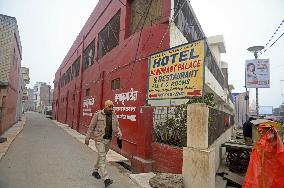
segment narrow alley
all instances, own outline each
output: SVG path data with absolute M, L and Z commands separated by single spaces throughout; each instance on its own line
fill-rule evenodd
M 97 156 L 95 152 L 69 135 L 62 129 L 56 125 L 49 119 L 45 118 L 43 115 L 33 112 L 28 112 L 26 115 L 26 123 L 21 133 L 19 133 L 4 157 L 0 161 L 0 188 L 70 188 L 85 188 L 104 187 L 103 180 L 97 180 L 91 175 L 94 161 Z M 131 180 L 130 178 L 119 172 L 118 168 L 109 164 L 107 168 L 114 183 L 111 187 L 114 188 L 131 188 L 138 187 Z

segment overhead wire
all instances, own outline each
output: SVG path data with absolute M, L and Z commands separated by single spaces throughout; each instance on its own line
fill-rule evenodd
M 142 25 L 141 31 L 140 32 L 137 46 L 134 60 L 132 67 L 131 74 L 129 77 L 128 81 L 125 83 L 128 83 L 132 78 L 134 69 L 134 65 L 136 61 L 137 56 L 140 44 L 140 42 L 142 34 L 143 29 L 145 25 L 146 19 L 147 21 L 148 14 L 150 10 L 153 0 L 151 0 L 148 7 L 147 12 L 148 13 L 144 12 L 146 13 L 144 21 Z M 141 19 L 143 17 L 142 15 Z M 140 22 L 142 20 L 138 21 Z M 138 24 L 139 26 L 139 22 Z
M 282 33 L 270 46 L 269 48 L 273 46 L 283 35 L 284 33 Z
M 146 14 L 145 14 L 146 12 L 144 13 L 146 16 L 144 21 L 142 25 L 142 28 L 140 32 L 139 40 L 137 48 L 135 57 L 134 61 L 135 62 L 140 41 L 142 31 L 144 27 L 146 19 L 147 19 L 147 16 L 149 12 Z M 125 44 L 124 47 L 119 50 L 118 54 L 127 47 L 131 40 L 135 39 L 134 38 L 133 36 L 131 39 L 130 37 L 130 41 L 127 41 L 129 42 Z M 144 15 L 139 19 L 138 23 L 135 28 L 135 32 L 137 30 L 140 24 L 140 23 L 144 17 Z M 124 67 L 131 64 L 132 63 L 134 62 L 131 62 L 122 66 L 123 67 Z M 118 0 L 121 4 L 127 7 L 129 7 L 123 3 L 119 0 Z M 95 83 L 96 83 L 101 80 L 100 78 L 95 81 L 92 82 Z M 113 70 L 109 72 L 108 71 L 107 75 L 111 74 L 113 71 Z M 109 61 L 113 61 L 116 58 L 118 57 L 114 57 L 114 58 Z M 114 32 L 112 28 L 111 29 L 114 35 Z M 150 9 L 150 7 L 148 7 L 148 12 Z M 151 0 L 151 4 L 152 2 L 154 0 Z M 117 68 L 113 69 L 116 70 L 117 70 Z M 133 68 L 132 71 L 130 72 L 133 72 Z
M 144 22 L 143 22 L 141 30 L 139 35 L 138 44 L 137 46 L 134 60 L 129 63 L 124 65 L 122 67 L 118 67 L 121 68 L 127 66 L 128 66 L 131 64 L 133 64 L 129 78 L 129 80 L 132 78 L 134 69 L 134 63 L 144 59 L 148 58 L 148 56 L 137 59 L 137 56 L 140 44 L 141 37 L 143 28 L 144 28 L 145 24 L 146 21 L 149 14 L 149 11 L 151 7 L 149 6 L 147 10 L 146 12 L 145 10 L 146 16 L 146 18 L 143 14 L 143 17 L 142 15 L 135 29 L 135 31 L 136 31 L 140 24 L 140 23 L 144 17 Z M 171 25 L 171 23 L 173 23 L 178 15 L 179 15 L 187 0 L 184 0 L 182 5 L 179 7 L 180 3 L 181 5 L 182 0 L 178 0 L 177 6 L 169 10 L 170 11 L 175 10 L 174 13 L 170 19 L 169 24 L 167 29 L 164 33 L 159 43 L 156 48 L 156 52 L 159 50 L 164 40 L 166 33 L 168 32 Z M 130 42 L 130 41 L 129 42 L 124 45 L 124 47 L 119 51 L 121 51 L 127 47 Z M 121 4 L 127 7 L 130 7 L 119 0 L 118 0 Z M 131 40 L 134 38 L 133 36 L 130 40 Z M 143 47 L 144 48 L 146 44 L 144 44 Z M 153 0 L 150 1 L 151 4 Z M 109 75 L 112 71 L 108 73 Z M 149 41 L 147 38 L 147 42 Z M 149 31 L 152 32 L 152 31 L 153 30 Z M 113 69 L 116 70 L 118 69 Z
M 174 15 L 168 20 L 170 20 L 169 23 L 169 25 L 167 29 L 163 35 L 163 36 L 159 44 L 156 48 L 157 50 L 155 51 L 159 51 L 158 50 L 164 39 L 164 38 L 170 27 L 170 23 L 173 23 L 176 18 L 179 14 L 181 10 L 186 2 L 186 0 L 184 0 L 183 4 L 182 5 L 179 9 L 175 17 Z M 172 11 L 174 9 L 176 10 L 180 4 L 181 0 L 178 0 L 177 5 L 176 7 L 170 9 L 168 12 Z M 129 6 L 125 4 L 120 0 L 118 0 L 123 6 L 128 7 L 129 7 Z M 135 31 L 137 30 L 137 26 L 138 27 L 140 22 L 143 17 L 144 16 L 142 16 L 139 21 L 138 25 L 136 26 Z M 152 32 L 152 31 L 153 30 L 149 31 Z M 126 44 L 125 47 L 127 46 Z M 138 13 L 137 11 L 136 13 Z M 131 39 L 133 39 L 132 37 Z M 145 44 L 144 45 L 145 47 Z
M 283 33 L 271 44 L 270 44 L 272 40 L 276 35 L 280 29 L 283 25 L 284 21 L 284 19 L 283 19 L 275 31 L 271 36 L 267 43 L 265 44 L 264 49 L 263 49 L 259 52 L 260 54 L 259 56 L 266 52 L 269 48 L 270 48 L 282 37 L 284 33 Z

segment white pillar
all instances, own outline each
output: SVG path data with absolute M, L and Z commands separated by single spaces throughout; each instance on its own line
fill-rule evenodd
M 210 148 L 208 144 L 208 123 L 209 111 L 208 107 L 204 104 L 190 104 L 187 108 L 187 147 L 183 147 L 183 168 L 182 172 L 184 184 L 184 188 L 192 188 L 196 187 L 201 188 L 215 188 L 215 153 L 214 148 Z

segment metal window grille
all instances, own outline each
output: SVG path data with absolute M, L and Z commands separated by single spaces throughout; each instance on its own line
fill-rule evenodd
M 89 45 L 84 52 L 84 65 L 83 69 L 85 70 L 93 64 L 94 64 L 95 47 L 95 40 L 93 40 Z
M 90 88 L 87 88 L 86 91 L 86 96 L 90 96 Z
M 74 78 L 78 76 L 79 76 L 80 68 L 80 57 L 78 57 L 76 61 L 72 64 L 72 74 Z
M 120 10 L 106 25 L 100 32 L 98 36 L 99 41 L 98 42 L 98 57 L 100 58 L 110 51 L 119 44 L 119 40 L 120 24 Z
M 112 79 L 111 84 L 112 90 L 116 90 L 120 88 L 120 78 L 118 78 L 113 80 Z
M 133 0 L 131 3 L 130 8 L 131 6 L 131 16 L 130 31 L 130 35 L 142 29 L 144 22 L 144 27 L 150 26 L 151 25 L 161 19 L 163 12 L 163 0 L 156 0 L 152 1 L 151 7 L 150 7 L 148 15 L 146 15 L 147 11 L 149 7 L 148 7 L 151 1 L 149 0 Z M 146 20 L 144 19 L 147 18 Z

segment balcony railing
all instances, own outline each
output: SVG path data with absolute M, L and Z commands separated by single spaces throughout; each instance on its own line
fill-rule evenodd
M 193 42 L 193 41 L 202 39 L 206 37 L 198 21 L 190 4 L 188 0 L 181 0 L 181 2 L 179 1 L 175 1 L 175 19 L 174 21 L 176 26 L 181 32 L 188 42 Z M 208 46 L 208 42 L 206 40 L 206 50 L 204 54 L 205 56 L 205 64 L 221 86 L 224 89 L 225 78 L 216 62 L 216 60 Z M 185 3 L 185 1 L 188 1 L 188 3 Z
M 206 43 L 205 60 L 205 64 L 213 75 L 223 89 L 224 89 L 225 81 L 225 79 L 223 75 L 221 70 L 217 64 L 216 61 L 215 57 L 213 56 L 211 51 L 209 47 L 208 46 L 207 41 Z

